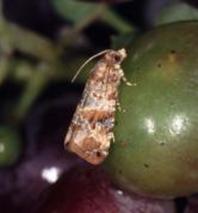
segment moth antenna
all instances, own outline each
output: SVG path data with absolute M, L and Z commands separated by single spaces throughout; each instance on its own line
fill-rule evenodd
M 110 49 L 106 49 L 106 50 L 100 52 L 94 55 L 84 62 L 77 71 L 73 78 L 72 78 L 71 82 L 73 83 L 82 70 L 89 62 L 98 57 L 108 52 L 109 50 L 110 52 Z

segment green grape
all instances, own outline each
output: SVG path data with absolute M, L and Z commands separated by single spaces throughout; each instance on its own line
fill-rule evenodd
M 116 124 L 114 131 L 116 140 L 113 144 L 105 166 L 115 182 L 125 189 L 154 197 L 172 198 L 173 197 L 189 195 L 198 192 L 198 135 L 197 131 L 198 121 L 198 22 L 181 22 L 159 27 L 145 34 L 134 42 L 129 49 L 128 54 L 128 58 L 124 64 L 123 68 L 127 78 L 133 85 L 130 87 L 123 83 L 120 89 L 120 103 L 122 110 L 117 112 L 116 119 Z
M 17 134 L 14 130 L 7 127 L 1 126 L 0 129 L 0 166 L 3 167 L 10 166 L 14 164 L 17 161 L 20 154 L 21 148 L 21 146 L 19 138 Z

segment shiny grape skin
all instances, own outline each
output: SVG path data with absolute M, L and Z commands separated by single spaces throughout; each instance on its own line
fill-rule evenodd
M 43 193 L 38 202 L 39 203 L 34 213 L 51 213 L 53 212 L 64 213 L 68 212 L 73 213 L 119 213 L 128 213 L 132 212 L 141 213 L 174 213 L 174 206 L 172 201 L 163 201 L 151 199 L 143 197 L 133 194 L 128 194 L 115 187 L 111 182 L 107 176 L 100 168 L 87 167 L 77 167 L 66 173 L 61 177 L 57 183 L 53 185 L 47 190 Z

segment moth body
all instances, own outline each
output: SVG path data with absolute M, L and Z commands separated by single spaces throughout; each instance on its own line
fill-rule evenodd
M 115 123 L 115 114 L 116 108 L 118 101 L 118 88 L 120 84 L 121 80 L 124 76 L 123 70 L 122 70 L 120 65 L 122 61 L 126 58 L 126 53 L 125 48 L 117 51 L 113 50 L 108 50 L 95 66 L 92 70 L 85 86 L 81 100 L 77 107 L 65 138 L 65 142 L 64 142 L 66 149 L 67 149 L 75 153 L 85 160 L 92 164 L 96 165 L 101 163 L 105 159 L 108 154 L 111 142 L 114 138 L 113 132 L 113 128 Z

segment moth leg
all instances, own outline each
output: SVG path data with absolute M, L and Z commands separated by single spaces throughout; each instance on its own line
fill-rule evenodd
M 109 136 L 111 139 L 114 144 L 115 142 L 115 137 L 113 132 L 111 132 L 110 131 Z
M 120 113 L 122 110 L 121 105 L 119 101 L 119 99 L 116 103 L 117 108 Z
M 129 81 L 127 79 L 124 74 L 122 77 L 123 82 L 128 86 L 133 86 L 133 84 Z

